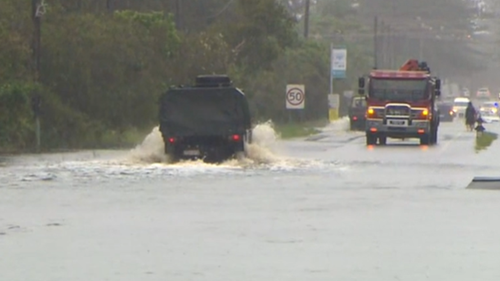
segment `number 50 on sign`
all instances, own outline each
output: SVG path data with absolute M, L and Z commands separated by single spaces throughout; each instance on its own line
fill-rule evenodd
M 286 90 L 286 108 L 289 109 L 304 109 L 305 105 L 305 87 L 304 85 L 296 84 L 288 84 Z

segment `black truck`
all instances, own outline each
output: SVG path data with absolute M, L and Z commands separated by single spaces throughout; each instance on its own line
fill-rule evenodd
M 251 143 L 252 139 L 251 122 L 249 107 L 247 100 L 243 92 L 234 86 L 230 78 L 225 75 L 201 75 L 196 78 L 194 86 L 185 87 L 181 86 L 171 88 L 161 96 L 159 117 L 160 129 L 165 145 L 165 152 L 173 162 L 183 159 L 202 159 L 206 162 L 217 163 L 231 158 L 244 156 L 245 148 L 245 143 Z

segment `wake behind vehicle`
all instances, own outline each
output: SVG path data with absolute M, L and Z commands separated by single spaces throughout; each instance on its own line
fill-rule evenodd
M 202 159 L 207 162 L 220 162 L 235 156 L 243 156 L 245 143 L 251 143 L 251 122 L 248 102 L 243 92 L 232 85 L 230 78 L 224 75 L 218 76 L 197 76 L 195 86 L 189 87 L 175 87 L 170 89 L 162 95 L 160 102 L 160 130 L 165 144 L 165 152 L 174 162 L 183 159 Z
M 367 105 L 365 97 L 359 96 L 356 96 L 352 97 L 351 102 L 349 107 L 350 129 L 353 130 L 363 130 L 365 129 L 366 117 L 365 118 L 366 113 Z
M 425 62 L 420 63 L 416 60 L 409 60 L 398 70 L 374 70 L 370 73 L 367 83 L 364 77 L 359 78 L 358 84 L 359 88 L 358 93 L 364 96 L 366 87 L 368 92 L 366 97 L 367 101 L 366 140 L 366 145 L 373 145 L 377 143 L 385 145 L 388 138 L 404 139 L 413 138 L 418 138 L 421 145 L 436 144 L 439 122 L 439 116 L 436 105 L 436 97 L 440 95 L 441 80 L 430 75 L 430 70 Z

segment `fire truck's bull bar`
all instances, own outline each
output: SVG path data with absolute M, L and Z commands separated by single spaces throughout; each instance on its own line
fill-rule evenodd
M 366 124 L 366 133 L 373 136 L 380 137 L 398 138 L 402 139 L 407 138 L 419 138 L 425 135 L 430 133 L 431 129 L 429 120 L 412 120 L 400 118 L 401 119 L 390 119 L 393 120 L 399 120 L 408 122 L 406 126 L 402 126 L 392 125 L 388 124 L 389 120 L 386 120 L 384 125 L 384 119 L 367 119 Z

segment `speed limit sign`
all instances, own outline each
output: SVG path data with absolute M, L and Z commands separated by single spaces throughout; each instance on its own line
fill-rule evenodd
M 292 84 L 288 84 L 286 90 L 286 108 L 289 109 L 304 109 L 305 105 L 305 87 L 304 85 Z

